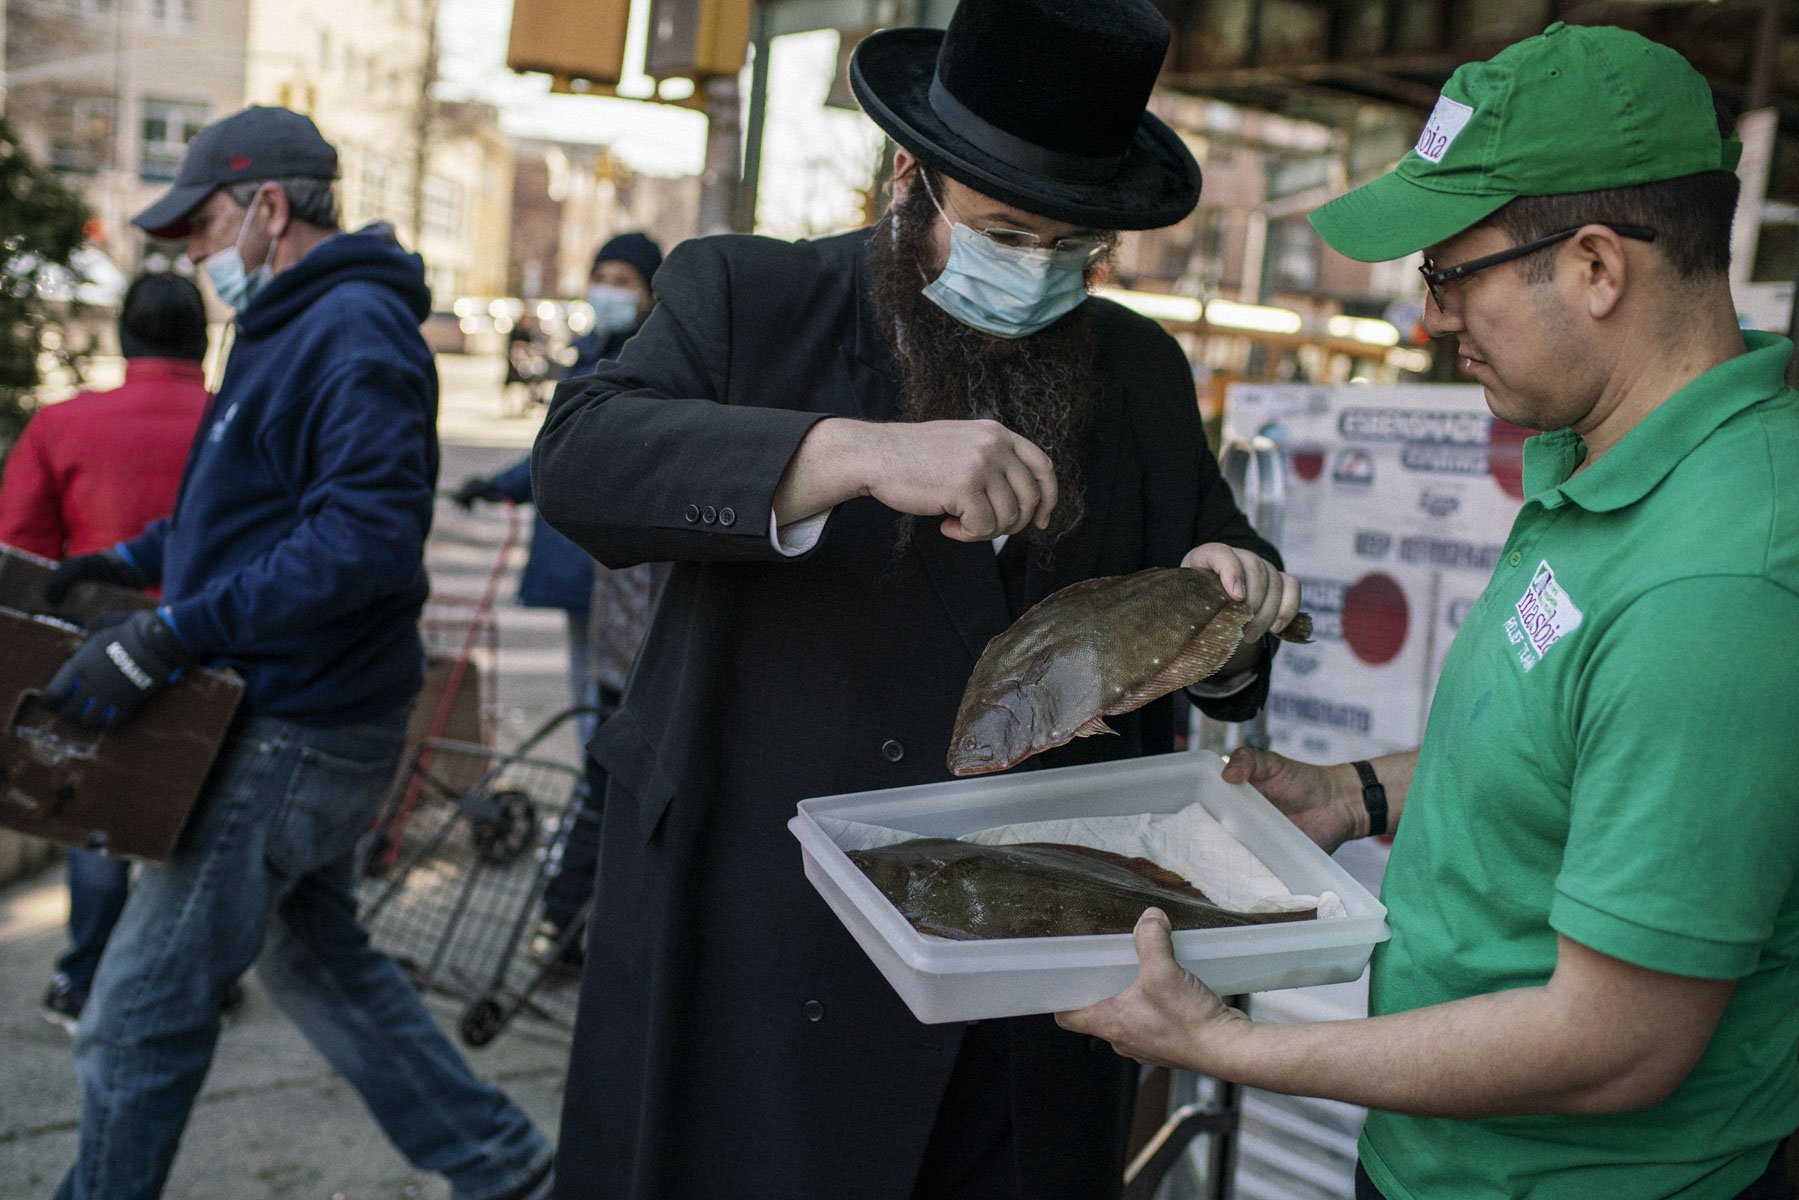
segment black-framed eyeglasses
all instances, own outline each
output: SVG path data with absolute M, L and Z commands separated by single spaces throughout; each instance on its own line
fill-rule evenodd
M 1439 288 L 1490 267 L 1521 258 L 1572 237 L 1589 224 L 1600 224 L 1625 237 L 1650 243 L 1657 235 L 1654 229 L 1644 226 L 1603 222 L 1588 222 L 1581 225 L 1513 246 L 1501 251 L 1447 267 L 1439 268 L 1427 257 L 1419 268 L 1432 298 L 1440 311 L 1448 311 Z
M 1107 255 L 1113 247 L 1115 239 L 1071 236 L 1059 238 L 1047 243 L 1037 233 L 994 226 L 974 230 L 980 235 L 1007 249 L 1026 250 L 1047 250 L 1058 257 L 1079 259 L 1084 268 L 1091 268 Z M 939 201 L 927 177 L 921 175 L 925 190 L 940 214 L 953 221 L 959 222 L 959 213 L 953 216 L 946 209 L 947 199 Z

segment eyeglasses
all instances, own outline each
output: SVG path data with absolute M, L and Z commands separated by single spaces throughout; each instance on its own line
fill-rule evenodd
M 1045 243 L 1040 235 L 1032 232 L 1001 227 L 988 227 L 975 230 L 982 236 L 1007 249 L 1022 250 L 1046 250 L 1058 257 L 1078 259 L 1084 268 L 1091 268 L 1109 253 L 1114 243 L 1112 238 L 1064 237 Z M 938 212 L 948 219 L 959 221 L 959 214 L 952 218 L 950 213 L 945 211 L 945 203 L 939 201 L 927 177 L 921 173 L 919 177 Z
M 1601 224 L 1622 236 L 1647 242 L 1654 241 L 1657 232 L 1650 227 L 1606 222 L 1590 222 L 1449 267 L 1437 268 L 1428 257 L 1419 268 L 1432 298 L 1440 311 L 1447 311 L 1441 287 L 1496 265 L 1521 258 L 1572 237 L 1588 224 Z

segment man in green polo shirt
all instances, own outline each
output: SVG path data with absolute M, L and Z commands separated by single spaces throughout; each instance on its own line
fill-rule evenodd
M 1401 817 L 1384 888 L 1394 936 L 1375 953 L 1369 1019 L 1307 1026 L 1263 1025 L 1225 1007 L 1171 958 L 1166 920 L 1152 909 L 1137 926 L 1140 980 L 1120 997 L 1060 1018 L 1065 1026 L 1108 1038 L 1124 1054 L 1278 1091 L 1332 1097 L 1368 1106 L 1356 1195 L 1394 1199 L 1786 1197 L 1783 1140 L 1799 1122 L 1799 491 L 1788 482 L 1799 472 L 1799 396 L 1781 381 L 1794 347 L 1782 337 L 1738 331 L 1726 278 L 1738 142 L 1721 133 L 1706 81 L 1675 53 L 1625 30 L 1556 26 L 1450 78 L 1418 144 L 1393 172 L 1313 212 L 1319 234 L 1350 257 L 1375 262 L 1424 249 L 1430 331 L 1451 338 L 1495 415 L 1545 432 L 1525 445 L 1525 501 L 1488 588 L 1461 625 L 1440 679 L 1421 750 L 1361 764 L 1314 767 L 1265 752 L 1239 751 L 1225 778 L 1252 781 L 1327 850 Z

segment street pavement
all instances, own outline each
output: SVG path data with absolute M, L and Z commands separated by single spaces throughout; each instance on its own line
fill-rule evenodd
M 450 1193 L 441 1178 L 413 1170 L 389 1145 L 353 1092 L 278 1013 L 251 971 L 245 980 L 246 1003 L 221 1037 L 212 1071 L 198 1099 L 164 1196 L 172 1200 L 440 1200 Z M 59 866 L 0 891 L 0 1200 L 47 1200 L 74 1156 L 79 1104 L 66 1033 L 42 1019 L 37 1006 L 61 946 L 67 907 Z M 496 679 L 493 744 L 508 750 L 568 705 L 564 621 L 561 611 L 518 608 L 511 602 L 530 526 L 530 509 L 519 510 L 518 542 L 501 560 L 509 523 L 503 507 L 482 504 L 469 514 L 440 499 L 427 557 L 435 595 L 479 597 L 496 562 L 503 568 L 496 603 L 497 663 L 477 652 L 477 665 Z M 441 490 L 450 492 L 467 475 L 497 471 L 528 450 L 542 416 L 541 408 L 516 419 L 500 417 L 501 364 L 498 358 L 441 356 Z M 523 1014 L 485 1048 L 464 1051 L 477 1073 L 502 1085 L 553 1138 L 557 1122 L 567 1054 L 567 1028 Z M 576 763 L 576 738 L 564 722 L 537 752 L 547 759 Z M 462 1001 L 431 995 L 427 1003 L 453 1038 Z

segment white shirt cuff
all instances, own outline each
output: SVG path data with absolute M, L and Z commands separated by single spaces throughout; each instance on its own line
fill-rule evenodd
M 775 514 L 771 509 L 769 524 L 770 541 L 774 549 L 783 556 L 794 557 L 805 554 L 815 546 L 822 535 L 822 531 L 833 509 L 827 510 L 790 523 L 783 528 L 778 524 Z

